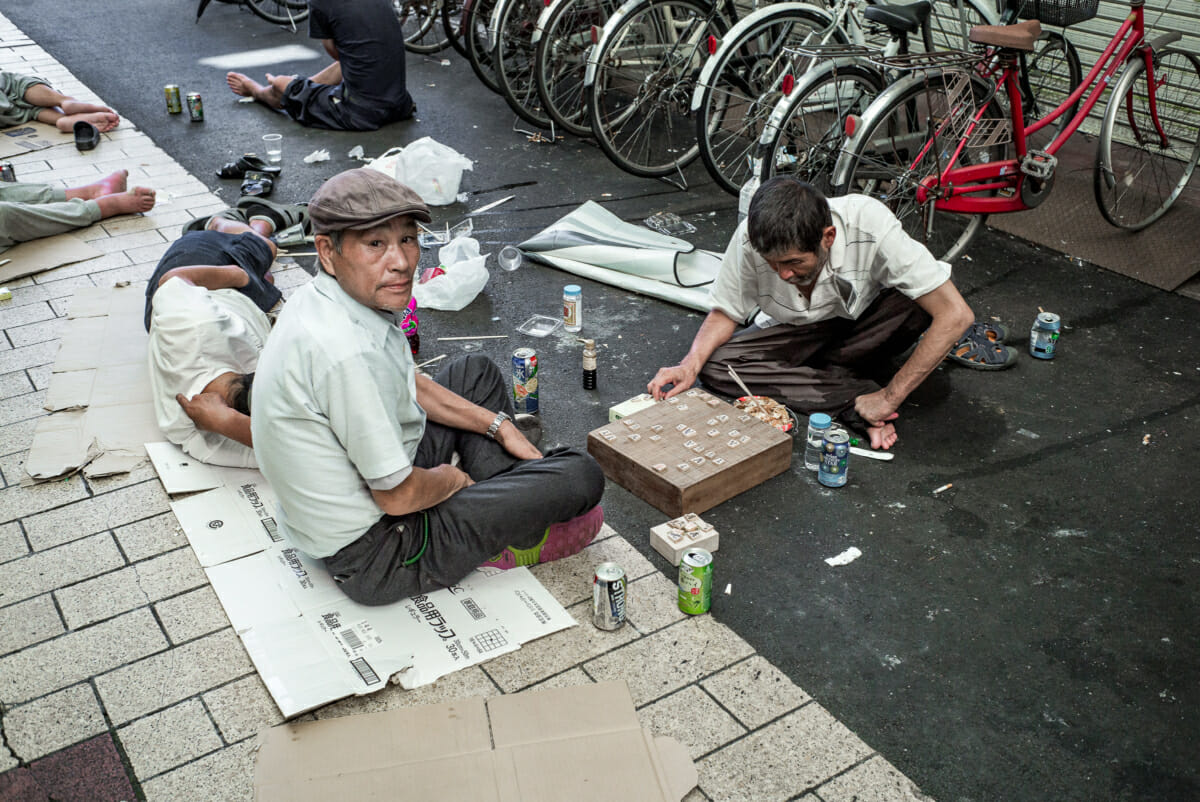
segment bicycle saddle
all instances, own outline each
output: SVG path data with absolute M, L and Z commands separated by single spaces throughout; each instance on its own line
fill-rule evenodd
M 929 2 L 917 2 L 912 4 L 898 5 L 875 5 L 867 7 L 864 11 L 864 16 L 867 20 L 884 25 L 891 31 L 902 31 L 906 33 L 916 33 L 920 28 L 922 23 L 930 14 L 931 6 Z
M 1036 20 L 1028 20 L 1016 24 L 1000 26 L 983 25 L 972 27 L 969 34 L 969 42 L 1016 50 L 1027 51 L 1033 51 L 1036 42 L 1041 33 L 1040 23 Z

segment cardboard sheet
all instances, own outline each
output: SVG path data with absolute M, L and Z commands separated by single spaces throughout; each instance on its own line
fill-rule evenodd
M 625 802 L 676 802 L 697 785 L 698 773 L 683 746 L 673 738 L 658 737 L 641 727 L 625 682 L 606 683 L 523 692 L 484 700 L 476 698 L 378 713 L 277 726 L 260 733 L 254 783 L 255 799 L 299 802 L 347 798 L 358 800 L 412 799 L 475 802 L 580 802 L 618 800 Z
M 74 134 L 60 131 L 54 126 L 34 121 L 0 130 L 0 158 L 5 158 L 60 145 L 74 144 Z
M 65 233 L 18 244 L 0 253 L 0 261 L 10 260 L 0 267 L 0 284 L 62 266 L 102 256 L 103 253 L 72 234 Z
M 522 643 L 574 625 L 575 621 L 525 568 L 488 574 L 475 571 L 456 586 L 377 608 L 349 601 L 320 562 L 311 560 L 285 540 L 275 522 L 276 496 L 258 471 L 211 467 L 188 459 L 175 445 L 161 443 L 148 445 L 167 489 L 203 485 L 215 474 L 221 486 L 171 502 L 171 506 L 234 627 L 282 713 L 288 718 L 347 696 L 367 694 L 382 689 L 390 678 L 407 688 L 419 687 L 447 674 L 519 648 Z

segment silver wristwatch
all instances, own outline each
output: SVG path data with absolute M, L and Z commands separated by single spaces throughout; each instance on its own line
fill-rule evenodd
M 484 434 L 488 438 L 494 440 L 496 439 L 496 435 L 503 422 L 512 418 L 504 411 L 499 411 L 496 416 Z

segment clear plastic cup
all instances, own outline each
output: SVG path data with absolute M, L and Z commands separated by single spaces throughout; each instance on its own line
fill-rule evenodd
M 274 165 L 280 164 L 282 159 L 282 134 L 274 133 L 263 135 L 262 140 L 267 162 Z
M 522 254 L 520 250 L 514 246 L 509 245 L 502 248 L 497 257 L 498 264 L 503 269 L 507 271 L 514 271 L 522 264 Z

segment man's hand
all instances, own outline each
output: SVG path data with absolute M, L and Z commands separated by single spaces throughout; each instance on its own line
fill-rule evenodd
M 873 449 L 888 449 L 899 439 L 894 426 L 891 422 L 899 417 L 895 405 L 887 397 L 885 390 L 858 396 L 855 400 L 855 411 L 870 425 L 867 432 Z
M 448 464 L 443 464 L 430 469 L 429 472 L 439 480 L 447 482 L 449 486 L 449 491 L 443 499 L 448 498 L 459 491 L 474 484 L 474 482 L 468 474 L 456 466 Z
M 538 459 L 544 455 L 530 442 L 511 420 L 505 420 L 496 432 L 496 441 L 510 454 L 519 459 L 527 460 Z
M 658 370 L 655 376 L 647 386 L 647 390 L 655 400 L 662 400 L 673 396 L 689 388 L 695 383 L 698 372 L 681 364 L 673 367 L 664 367 Z M 672 390 L 666 391 L 662 390 L 668 384 L 674 384 Z
M 221 433 L 223 425 L 232 409 L 226 404 L 224 398 L 216 392 L 202 392 L 189 399 L 182 394 L 177 394 L 175 398 L 186 414 L 200 430 Z

